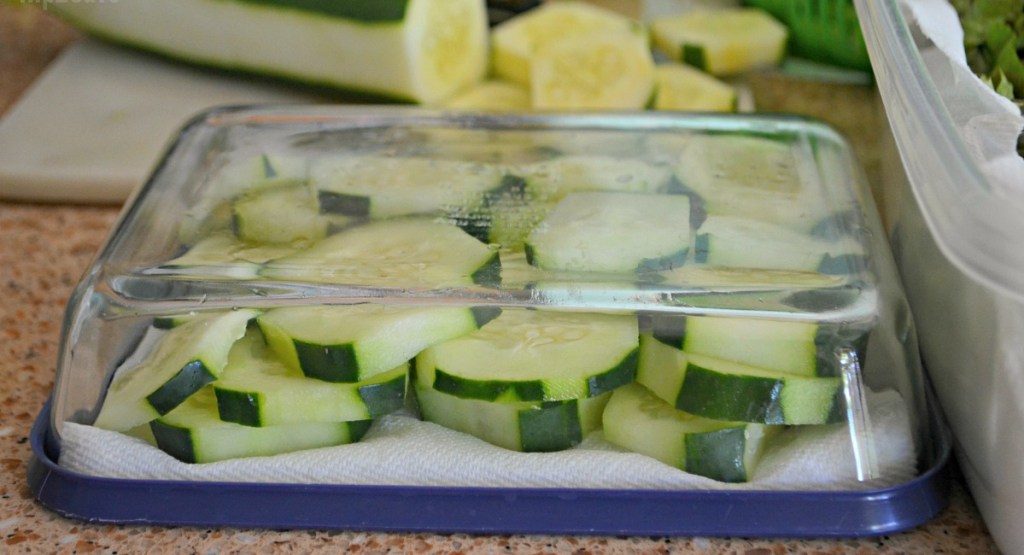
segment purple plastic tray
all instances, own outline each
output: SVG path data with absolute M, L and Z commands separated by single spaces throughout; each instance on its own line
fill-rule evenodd
M 501 534 L 731 536 L 788 537 L 846 537 L 880 535 L 913 528 L 936 516 L 948 503 L 951 439 L 946 426 L 933 415 L 935 447 L 930 467 L 913 480 L 898 486 L 873 490 L 829 492 L 765 491 L 679 491 L 510 488 L 316 485 L 135 480 L 94 477 L 72 472 L 57 465 L 58 450 L 49 432 L 49 402 L 35 421 L 30 439 L 34 455 L 28 470 L 29 487 L 41 503 L 65 517 L 86 521 L 127 524 L 185 525 L 287 529 L 330 529 L 415 532 Z

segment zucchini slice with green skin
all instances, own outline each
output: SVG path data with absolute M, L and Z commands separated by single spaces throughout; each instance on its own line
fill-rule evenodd
M 321 159 L 313 164 L 310 171 L 310 180 L 317 193 L 321 212 L 378 219 L 419 214 L 430 215 L 440 214 L 478 203 L 482 195 L 500 185 L 504 174 L 499 166 L 482 163 L 419 157 L 346 156 Z
M 227 364 L 228 354 L 233 344 L 244 335 L 248 322 L 258 314 L 257 310 L 243 309 L 197 317 L 166 332 L 158 341 L 153 350 L 136 365 L 119 372 L 112 380 L 94 426 L 115 431 L 125 431 L 150 421 L 169 412 L 194 393 L 216 379 Z
M 461 398 L 508 402 L 523 401 L 557 401 L 598 396 L 633 380 L 636 372 L 638 340 L 638 324 L 635 316 L 514 309 L 504 309 L 500 315 L 477 331 L 426 349 L 417 356 L 415 362 L 417 377 L 421 384 Z
M 676 408 L 696 415 L 717 420 L 768 424 L 807 425 L 831 423 L 842 420 L 842 380 L 837 377 L 812 377 L 795 375 L 705 356 L 687 353 L 663 343 L 647 333 L 643 333 L 640 342 L 641 346 L 636 381 Z
M 370 303 L 351 305 L 320 305 L 274 308 L 259 316 L 256 321 L 270 348 L 285 364 L 309 377 L 331 382 L 360 382 L 404 364 L 425 348 L 472 332 L 495 316 L 500 309 L 488 307 L 446 306 L 401 306 Z
M 616 12 L 586 3 L 576 2 L 555 2 L 545 3 L 524 13 L 506 20 L 494 27 L 491 33 L 491 64 L 494 72 L 497 76 L 525 86 L 530 84 L 531 67 L 537 51 L 549 43 L 563 38 L 585 34 L 609 34 L 629 32 L 639 28 L 639 23 Z
M 292 280 L 342 284 L 354 286 L 413 289 L 437 289 L 470 285 L 474 283 L 491 283 L 498 279 L 500 262 L 497 250 L 479 241 L 455 225 L 424 218 L 404 218 L 378 221 L 352 227 L 327 237 L 306 249 L 267 263 L 260 271 L 260 276 L 277 280 Z
M 653 337 L 665 344 L 689 353 L 722 359 L 800 376 L 837 376 L 837 362 L 833 353 L 839 342 L 838 333 L 834 326 L 804 321 L 792 321 L 737 317 L 665 315 L 657 314 L 649 318 Z
M 689 253 L 691 234 L 689 221 L 690 199 L 684 195 L 665 195 L 601 192 L 586 192 L 567 195 L 527 238 L 525 248 L 530 263 L 544 269 L 612 273 L 628 273 L 667 270 L 684 264 Z
M 695 245 L 694 262 L 720 267 L 744 268 L 817 272 L 836 275 L 854 275 L 862 272 L 867 263 L 867 256 L 862 246 L 848 237 L 828 240 L 801 233 L 780 225 L 737 217 L 709 215 L 697 231 Z
M 211 388 L 204 388 L 169 413 L 149 424 L 158 447 L 175 458 L 188 463 L 206 463 L 244 457 L 276 455 L 300 450 L 346 444 L 358 441 L 369 429 L 371 421 L 320 422 L 289 424 L 256 428 L 219 420 L 216 398 Z
M 77 27 L 104 38 L 198 64 L 257 73 L 374 96 L 421 103 L 435 102 L 484 77 L 488 62 L 488 28 L 486 6 L 482 0 L 362 0 L 338 2 L 302 2 L 291 0 L 180 0 L 172 4 L 156 0 L 135 0 L 120 4 L 115 12 L 101 3 L 82 2 L 62 3 L 53 10 Z
M 287 244 L 316 241 L 326 236 L 330 221 L 320 215 L 317 198 L 306 184 L 299 184 L 260 190 L 244 196 L 235 201 L 232 208 L 233 217 L 232 222 L 234 231 L 240 240 L 256 244 Z
M 611 392 L 594 397 L 559 401 L 533 402 L 499 402 L 460 398 L 414 382 L 414 391 L 423 419 L 460 432 L 466 433 L 503 448 L 523 452 L 548 452 L 568 449 L 577 445 L 592 431 L 600 428 L 602 412 Z
M 613 391 L 603 414 L 603 431 L 605 439 L 621 447 L 653 458 L 681 470 L 722 482 L 747 482 L 751 480 L 765 445 L 780 427 L 738 422 L 724 422 L 696 416 L 674 408 L 641 385 L 633 383 Z
M 355 383 L 333 383 L 308 377 L 280 361 L 264 343 L 264 338 L 258 333 L 250 333 L 232 347 L 227 365 L 219 378 L 213 385 L 221 420 L 249 426 L 273 426 L 309 422 L 341 422 L 373 419 L 404 407 L 408 365 L 404 363 L 395 368 Z
M 725 9 L 696 9 L 677 14 L 659 17 L 650 22 L 654 44 L 660 51 L 674 60 L 681 61 L 716 76 L 733 75 L 761 67 L 771 67 L 779 65 L 785 56 L 788 32 L 786 27 L 762 10 L 746 8 L 729 8 Z

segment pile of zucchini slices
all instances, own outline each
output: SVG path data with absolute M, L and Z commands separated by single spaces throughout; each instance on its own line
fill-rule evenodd
M 620 448 L 648 455 L 684 471 L 727 482 L 750 481 L 763 448 L 781 427 L 826 425 L 845 419 L 841 380 L 832 353 L 846 345 L 862 355 L 869 326 L 850 337 L 850 326 L 784 319 L 558 306 L 558 294 L 639 290 L 651 286 L 763 282 L 825 289 L 868 270 L 863 246 L 845 230 L 855 226 L 849 213 L 835 214 L 836 198 L 823 199 L 820 183 L 806 181 L 789 136 L 584 134 L 575 139 L 513 131 L 478 141 L 479 130 L 437 128 L 387 156 L 372 152 L 314 157 L 262 154 L 229 161 L 212 178 L 180 227 L 182 252 L 146 270 L 158 279 L 307 287 L 339 285 L 373 293 L 363 302 L 306 303 L 206 311 L 156 318 L 143 350 L 113 377 L 95 425 L 143 436 L 179 460 L 198 463 L 357 442 L 378 417 L 401 411 L 515 451 L 546 452 L 572 448 L 595 430 Z M 487 290 L 535 300 L 529 303 L 500 303 Z

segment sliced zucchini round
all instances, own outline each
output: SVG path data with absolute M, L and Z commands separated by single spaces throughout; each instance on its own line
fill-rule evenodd
M 208 235 L 199 240 L 180 256 L 145 271 L 149 274 L 173 274 L 191 277 L 202 277 L 206 279 L 230 279 L 245 280 L 258 278 L 262 265 L 267 261 L 294 253 L 301 246 L 293 244 L 266 244 L 254 245 L 240 240 L 232 233 L 225 231 Z
M 369 420 L 356 421 L 299 423 L 264 427 L 252 427 L 223 421 L 218 418 L 217 403 L 213 390 L 205 387 L 169 413 L 151 422 L 150 427 L 158 448 L 186 463 L 206 463 L 243 457 L 266 456 L 314 448 L 346 444 L 358 441 L 368 430 L 371 424 Z
M 423 419 L 454 430 L 469 434 L 505 449 L 523 452 L 548 452 L 568 449 L 580 443 L 587 434 L 600 427 L 602 411 L 611 393 L 606 393 L 595 397 L 560 401 L 512 402 L 499 402 L 460 398 L 414 382 L 414 390 Z
M 601 192 L 569 193 L 527 237 L 525 247 L 530 263 L 544 269 L 612 273 L 628 273 L 667 270 L 684 264 L 689 253 L 691 238 L 689 219 L 690 201 L 688 196 Z
M 221 420 L 251 426 L 271 426 L 309 422 L 341 422 L 373 419 L 404 407 L 408 363 L 404 363 L 395 368 L 354 383 L 333 383 L 309 377 L 280 361 L 264 343 L 264 338 L 258 333 L 250 333 L 232 348 L 227 365 L 213 386 Z
M 799 376 L 685 352 L 665 344 L 646 333 L 641 335 L 641 347 L 636 381 L 676 408 L 700 416 L 717 420 L 770 424 L 801 425 L 824 424 L 843 420 L 842 383 L 840 378 Z
M 269 262 L 260 270 L 260 275 L 269 279 L 306 281 L 378 288 L 437 289 L 489 282 L 497 279 L 500 263 L 497 251 L 466 233 L 457 226 L 424 218 L 410 218 L 377 221 L 349 228 L 324 239 L 307 249 Z
M 101 428 L 117 431 L 129 430 L 169 412 L 198 390 L 218 377 L 226 366 L 229 352 L 233 344 L 244 335 L 248 322 L 258 314 L 257 310 L 243 309 L 198 316 L 167 331 L 159 338 L 153 349 L 138 364 L 119 370 L 112 380 L 94 425 Z
M 772 223 L 803 232 L 809 232 L 832 212 L 836 200 L 825 195 L 825 188 L 818 168 L 804 161 L 812 155 L 799 152 L 801 144 L 790 140 L 752 136 L 724 135 L 695 136 L 683 152 L 676 167 L 676 176 L 681 185 L 699 195 L 707 215 L 719 215 Z
M 274 308 L 259 316 L 256 321 L 271 350 L 287 365 L 310 377 L 332 382 L 360 382 L 404 364 L 425 348 L 469 333 L 493 317 L 498 309 L 445 305 L 420 307 L 369 303 L 350 305 L 316 305 Z
M 484 163 L 417 157 L 344 156 L 323 158 L 311 165 L 310 180 L 317 193 L 321 212 L 377 219 L 418 214 L 440 214 L 477 204 L 484 193 L 501 185 L 504 172 L 497 166 Z
M 311 189 L 304 184 L 299 184 L 262 189 L 237 199 L 232 205 L 233 229 L 240 240 L 255 244 L 290 244 L 316 241 L 326 236 L 330 221 L 319 213 L 319 207 L 316 196 Z
M 537 198 L 551 202 L 556 202 L 571 192 L 598 191 L 652 193 L 664 191 L 672 176 L 671 170 L 663 166 L 650 164 L 643 160 L 596 154 L 568 154 L 516 167 L 516 173 L 525 179 L 530 189 Z M 565 142 L 584 143 L 591 137 L 566 137 Z
M 635 377 L 638 342 L 638 328 L 636 316 L 532 310 L 510 308 L 475 332 L 425 349 L 414 361 L 420 384 L 466 399 L 499 400 L 504 402 L 525 401 L 553 401 L 594 397 L 631 381 Z
M 863 246 L 848 237 L 840 237 L 834 240 L 821 239 L 777 224 L 740 217 L 709 215 L 697 231 L 694 256 L 694 262 L 720 267 L 816 272 L 835 275 L 854 275 L 861 272 L 867 262 Z
M 639 384 L 633 383 L 613 391 L 603 414 L 602 424 L 605 439 L 619 446 L 651 457 L 681 470 L 722 482 L 749 482 L 752 478 L 767 440 L 778 427 L 738 422 L 724 422 L 692 415 L 674 408 Z
M 828 355 L 824 341 L 819 342 L 819 333 L 823 333 L 819 324 L 814 322 L 774 320 L 738 317 L 704 316 L 681 316 L 656 315 L 651 318 L 653 335 L 661 342 L 689 353 L 718 358 L 802 376 L 814 376 L 828 373 L 825 361 Z

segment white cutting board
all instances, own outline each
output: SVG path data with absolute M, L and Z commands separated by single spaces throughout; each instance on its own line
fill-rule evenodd
M 312 93 L 241 76 L 217 73 L 172 62 L 84 38 L 64 51 L 0 121 L 0 199 L 66 202 L 120 203 L 145 179 L 179 129 L 195 114 L 217 105 L 267 103 L 314 103 L 328 100 Z

